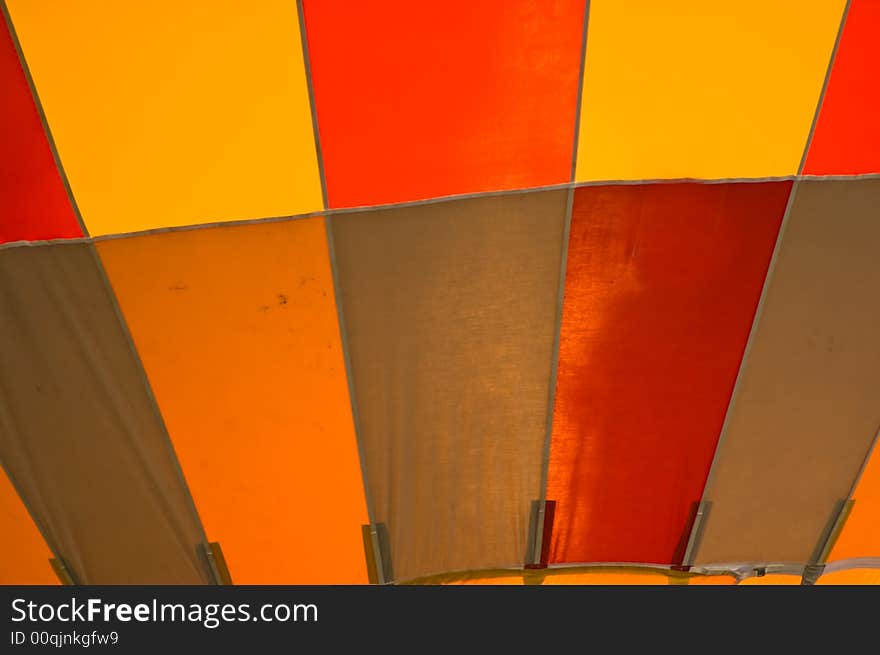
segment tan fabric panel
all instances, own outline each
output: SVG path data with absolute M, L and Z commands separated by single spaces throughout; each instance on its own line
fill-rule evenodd
M 207 581 L 196 552 L 203 535 L 176 467 L 169 443 L 150 400 L 139 363 L 125 335 L 90 244 L 57 244 L 48 246 L 11 248 L 0 251 L 0 456 L 26 502 L 45 529 L 52 548 L 64 558 L 80 582 L 91 584 L 197 584 Z
M 877 383 L 880 364 L 880 272 L 880 179 L 802 182 L 796 185 L 790 216 L 743 373 L 705 495 L 712 504 L 696 563 L 749 561 L 804 563 L 811 557 L 839 501 L 847 497 L 880 423 L 880 387 Z
M 447 571 L 523 566 L 531 500 L 540 496 L 541 463 L 546 427 L 564 221 L 567 191 L 553 191 L 467 199 L 333 216 L 332 230 L 351 369 L 374 521 L 387 524 L 395 580 L 401 581 Z

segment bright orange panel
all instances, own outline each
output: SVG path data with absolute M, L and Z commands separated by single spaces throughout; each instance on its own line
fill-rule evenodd
M 567 573 L 558 573 L 547 577 L 544 582 L 545 585 L 664 585 L 669 584 L 669 578 L 663 571 L 612 569 L 610 570 L 599 570 L 586 572 L 582 571 Z
M 669 584 L 669 578 L 662 572 L 635 570 L 610 570 L 606 571 L 563 573 L 547 577 L 544 582 L 545 585 L 664 585 Z
M 367 583 L 360 525 L 367 522 L 360 469 L 351 417 L 323 220 L 309 219 L 171 232 L 100 242 L 98 248 L 148 374 L 209 538 L 221 542 L 235 584 Z
M 880 569 L 848 569 L 824 574 L 818 579 L 816 584 L 823 585 L 880 585 Z
M 438 576 L 418 582 L 417 584 L 428 584 L 461 585 L 467 586 L 472 585 L 513 586 L 522 586 L 524 583 L 522 573 L 518 573 L 514 571 L 508 572 L 478 572 L 458 574 L 451 574 L 448 576 Z
M 668 585 L 672 584 L 703 585 L 710 584 L 729 585 L 734 583 L 734 577 L 725 575 L 702 576 L 671 572 L 667 570 L 655 569 L 626 568 L 622 567 L 614 568 L 610 567 L 588 570 L 581 569 L 568 572 L 557 570 L 547 576 L 543 584 L 548 585 Z
M 830 561 L 853 558 L 870 557 L 880 557 L 880 447 L 875 446 L 853 495 L 854 503 L 850 514 L 831 553 Z
M 732 575 L 708 575 L 704 576 L 696 576 L 689 578 L 688 583 L 690 585 L 733 585 L 736 581 Z
M 672 584 L 701 585 L 732 585 L 736 581 L 732 575 L 695 575 L 659 569 L 624 567 L 592 567 L 586 568 L 528 570 L 518 571 L 479 571 L 454 573 L 418 580 L 413 584 L 474 585 L 516 585 L 531 584 L 554 585 L 668 585 Z
M 0 470 L 0 546 L 0 585 L 47 585 L 58 584 L 58 580 L 51 568 L 49 561 L 52 555 L 46 544 L 4 471 Z
M 800 585 L 802 580 L 801 576 L 797 575 L 779 574 L 768 574 L 761 577 L 756 576 L 745 579 L 738 584 L 745 585 Z

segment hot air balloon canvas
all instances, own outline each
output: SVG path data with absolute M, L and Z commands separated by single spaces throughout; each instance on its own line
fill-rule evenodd
M 518 0 L 229 2 L 3 0 L 0 48 L 0 584 L 185 585 L 537 584 L 880 584 L 880 266 L 880 3 L 874 1 Z

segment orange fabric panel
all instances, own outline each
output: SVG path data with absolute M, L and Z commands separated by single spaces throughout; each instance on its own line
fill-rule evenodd
M 880 569 L 849 569 L 822 574 L 816 584 L 821 585 L 880 585 Z
M 308 219 L 170 232 L 100 242 L 97 246 L 145 367 L 210 540 L 220 541 L 235 584 L 367 583 L 360 525 L 367 522 L 362 482 L 350 410 L 323 219 Z
M 578 572 L 555 574 L 546 578 L 543 584 L 550 585 L 669 585 L 669 579 L 665 572 L 645 570 L 623 570 L 601 570 L 590 572 Z
M 761 577 L 750 577 L 743 580 L 738 584 L 742 585 L 800 585 L 802 579 L 800 575 L 778 574 L 768 574 Z
M 853 494 L 854 503 L 851 512 L 829 557 L 829 561 L 865 557 L 880 557 L 880 447 L 875 446 Z
M 661 571 L 619 569 L 621 570 L 611 570 L 581 571 L 569 573 L 558 573 L 547 577 L 543 585 L 668 585 L 669 579 L 665 572 Z
M 513 576 L 511 577 L 493 577 L 482 579 L 478 578 L 470 579 L 447 583 L 451 585 L 481 585 L 504 586 L 523 586 L 523 580 L 522 576 Z
M 736 581 L 732 576 L 724 575 L 703 576 L 672 572 L 667 570 L 627 568 L 597 568 L 593 570 L 577 570 L 570 572 L 555 571 L 544 579 L 543 585 L 668 585 L 672 584 L 693 585 L 731 585 Z
M 517 585 L 530 584 L 553 585 L 666 585 L 674 584 L 691 585 L 733 585 L 736 579 L 730 575 L 696 575 L 657 569 L 608 566 L 608 567 L 557 569 L 546 569 L 515 571 L 484 571 L 462 572 L 416 580 L 412 584 L 473 585 Z
M 474 571 L 476 572 L 454 573 L 444 576 L 435 576 L 417 581 L 413 584 L 428 585 L 435 584 L 457 586 L 481 585 L 502 586 L 522 586 L 524 582 L 522 573 L 515 571 Z
M 707 575 L 703 576 L 697 576 L 691 577 L 688 581 L 688 585 L 732 585 L 736 584 L 736 580 L 734 576 L 730 575 Z
M 0 470 L 0 546 L 0 585 L 51 585 L 59 582 L 52 570 L 48 560 L 53 556 L 4 471 Z

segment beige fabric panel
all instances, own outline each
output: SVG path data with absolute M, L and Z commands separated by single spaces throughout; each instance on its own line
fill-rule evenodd
M 550 191 L 447 201 L 432 204 L 338 215 L 331 218 L 340 293 L 374 521 L 387 524 L 394 579 L 401 581 L 446 571 L 523 566 L 531 500 L 539 498 L 567 191 Z
M 0 457 L 29 507 L 44 528 L 51 546 L 70 566 L 79 582 L 90 584 L 198 584 L 208 581 L 196 551 L 202 532 L 190 504 L 165 433 L 150 400 L 139 363 L 128 342 L 90 245 L 78 243 L 0 249 Z
M 737 561 L 808 562 L 839 500 L 846 499 L 880 423 L 880 179 L 798 182 L 775 269 L 771 274 L 762 315 L 757 328 L 705 496 L 712 504 L 696 559 L 697 564 Z

